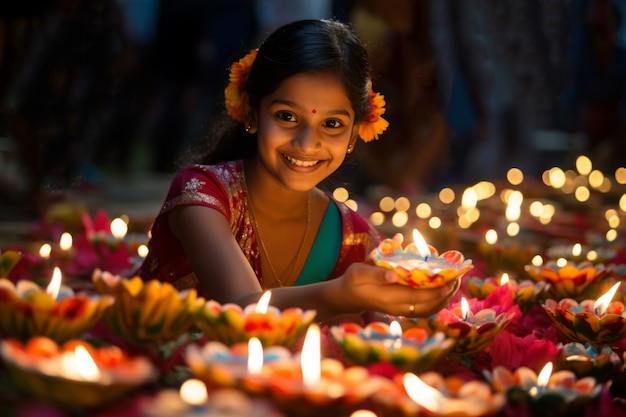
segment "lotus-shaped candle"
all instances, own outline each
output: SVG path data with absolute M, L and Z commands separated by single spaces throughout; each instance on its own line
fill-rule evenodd
M 557 300 L 564 298 L 570 298 L 580 301 L 588 297 L 597 295 L 598 286 L 600 285 L 603 277 L 607 274 L 608 270 L 602 265 L 594 265 L 585 261 L 578 264 L 568 261 L 562 267 L 555 261 L 550 261 L 542 266 L 526 265 L 525 269 L 530 276 L 537 282 L 548 282 L 550 286 L 546 293 L 547 297 Z
M 578 411 L 585 405 L 599 394 L 602 388 L 593 377 L 585 377 L 578 380 L 574 373 L 568 370 L 562 370 L 552 373 L 553 364 L 549 361 L 539 374 L 527 367 L 521 367 L 513 371 L 501 366 L 494 368 L 491 373 L 485 371 L 485 376 L 491 383 L 495 391 L 506 393 L 510 404 L 516 406 L 523 402 L 528 402 L 533 416 L 571 415 L 574 411 Z
M 609 346 L 605 346 L 600 349 L 588 343 L 584 344 L 575 342 L 565 344 L 561 348 L 561 352 L 562 356 L 560 360 L 561 368 L 570 370 L 576 373 L 578 377 L 587 376 L 593 376 L 598 380 L 602 380 L 604 375 L 610 375 L 613 370 L 620 366 L 622 362 L 619 357 Z
M 154 280 L 144 281 L 138 276 L 127 279 L 120 276 L 111 274 L 105 271 L 95 270 L 92 277 L 95 289 L 100 293 L 115 297 L 115 304 L 103 314 L 103 321 L 111 332 L 128 342 L 139 345 L 165 342 L 173 340 L 190 329 L 195 324 L 199 311 L 205 303 L 205 299 L 198 297 L 194 289 L 179 292 L 171 284 Z
M 69 287 L 61 284 L 61 271 L 55 267 L 51 282 L 45 290 L 30 280 L 21 280 L 14 284 L 6 278 L 0 278 L 0 332 L 7 336 L 25 341 L 29 338 L 35 336 L 46 336 L 60 343 L 79 336 L 94 326 L 114 301 L 112 297 L 106 296 L 89 295 L 85 293 L 76 293 Z
M 421 319 L 416 322 L 417 326 L 429 329 L 436 332 L 441 332 L 457 341 L 449 354 L 470 355 L 481 351 L 491 344 L 496 335 L 506 328 L 515 315 L 515 312 L 503 312 L 499 314 L 492 308 L 483 308 L 473 313 L 467 300 L 463 297 L 460 304 L 449 309 L 445 308 L 440 310 L 435 316 L 427 319 Z
M 557 329 L 570 340 L 583 343 L 589 343 L 597 347 L 605 345 L 610 345 L 626 337 L 626 311 L 623 303 L 619 301 L 611 301 L 621 283 L 619 281 L 607 292 L 596 300 L 587 299 L 579 303 L 573 299 L 567 298 L 557 301 L 550 299 L 546 300 L 542 307 Z
M 413 234 L 414 242 L 402 249 L 402 242 L 395 239 L 385 239 L 371 252 L 370 257 L 376 265 L 394 270 L 400 277 L 400 283 L 413 287 L 439 287 L 454 279 L 460 277 L 473 268 L 472 261 L 464 258 L 463 254 L 456 250 L 449 250 L 440 255 L 436 249 L 426 243 L 418 231 L 414 230 Z
M 427 330 L 419 327 L 412 327 L 403 332 L 402 328 L 396 320 L 389 324 L 382 322 L 373 322 L 363 327 L 353 323 L 347 322 L 330 328 L 330 332 L 341 348 L 346 357 L 352 364 L 365 366 L 383 362 L 390 363 L 400 370 L 418 373 L 425 372 L 434 366 L 438 360 L 446 355 L 453 347 L 455 340 L 447 337 L 444 333 L 439 332 L 429 335 Z
M 464 381 L 457 377 L 444 377 L 436 372 L 431 371 L 418 376 L 412 373 L 401 374 L 394 378 L 393 383 L 382 387 L 372 398 L 379 415 L 392 417 L 403 416 L 409 416 L 472 417 L 484 417 L 498 414 L 506 402 L 506 396 L 501 393 L 494 392 L 489 384 L 479 380 Z
M 487 298 L 493 292 L 501 286 L 506 286 L 511 290 L 513 297 L 513 301 L 519 306 L 522 311 L 527 311 L 534 305 L 544 299 L 546 292 L 550 285 L 545 282 L 536 282 L 529 280 L 525 280 L 518 282 L 509 278 L 508 274 L 504 273 L 500 279 L 493 277 L 482 278 L 476 277 L 465 278 L 466 288 L 469 295 L 480 300 Z
M 258 303 L 252 303 L 244 308 L 232 303 L 221 304 L 213 300 L 208 300 L 199 313 L 197 325 L 210 340 L 219 341 L 228 346 L 241 342 L 246 342 L 252 337 L 258 338 L 264 347 L 279 345 L 290 347 L 303 336 L 307 328 L 315 318 L 316 310 L 303 310 L 299 308 L 289 308 L 282 311 L 275 307 L 270 305 L 271 292 L 267 291 L 260 299 Z
M 337 359 L 320 358 L 319 333 L 318 325 L 312 324 L 307 332 L 301 352 L 293 354 L 284 346 L 272 346 L 264 349 L 257 338 L 252 337 L 247 344 L 237 343 L 229 347 L 219 342 L 208 342 L 202 347 L 195 345 L 188 346 L 185 357 L 194 376 L 206 382 L 208 387 L 230 388 L 234 387 L 254 396 L 262 396 L 270 401 L 288 416 L 344 415 L 346 410 L 370 397 L 383 384 L 388 382 L 387 378 L 370 375 L 366 368 L 356 366 L 346 367 Z
M 40 400 L 51 402 L 64 407 L 75 409 L 97 407 L 110 403 L 122 397 L 129 392 L 155 379 L 157 375 L 155 369 L 149 360 L 143 357 L 129 357 L 116 346 L 95 347 L 85 341 L 73 339 L 59 345 L 48 337 L 34 337 L 24 344 L 16 339 L 6 339 L 0 342 L 0 353 L 16 386 L 20 389 Z

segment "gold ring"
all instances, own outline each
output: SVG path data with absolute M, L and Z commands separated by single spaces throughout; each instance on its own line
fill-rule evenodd
M 414 313 L 415 307 L 412 303 L 409 307 L 410 315 L 411 317 Z

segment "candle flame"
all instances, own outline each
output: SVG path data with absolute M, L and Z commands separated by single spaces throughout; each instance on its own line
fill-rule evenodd
M 261 297 L 257 303 L 255 307 L 255 312 L 258 313 L 263 314 L 267 313 L 271 296 L 271 291 L 267 290 Z
M 540 372 L 537 378 L 537 386 L 540 387 L 545 387 L 547 386 L 551 376 L 552 372 L 553 366 L 552 362 L 548 362 L 543 368 Z
M 54 267 L 54 268 L 51 280 L 46 289 L 46 293 L 55 300 L 56 300 L 59 294 L 61 285 L 62 277 L 61 272 L 59 267 Z
M 508 273 L 503 273 L 500 280 L 500 285 L 503 286 L 509 283 L 509 277 Z
M 318 383 L 320 379 L 321 371 L 320 335 L 320 330 L 318 324 L 312 323 L 309 327 L 305 336 L 301 353 L 301 366 L 304 386 L 311 387 Z
M 66 375 L 69 377 L 80 380 L 91 381 L 96 381 L 100 376 L 100 372 L 94 360 L 89 353 L 87 349 L 83 346 L 77 345 L 73 352 L 68 352 L 63 355 L 62 360 L 62 365 Z
M 59 242 L 59 246 L 61 250 L 66 251 L 67 251 L 71 249 L 73 244 L 73 240 L 72 235 L 68 232 L 63 232 L 61 236 Z
M 250 337 L 248 344 L 248 354 L 247 369 L 250 374 L 257 375 L 261 373 L 263 366 L 263 349 L 262 345 L 260 341 L 257 337 Z
M 124 238 L 127 233 L 128 229 L 128 227 L 126 223 L 123 219 L 119 218 L 116 218 L 111 221 L 110 228 L 110 230 L 112 234 L 115 238 L 120 239 Z
M 180 388 L 179 393 L 181 398 L 185 403 L 198 406 L 203 404 L 207 402 L 208 396 L 207 389 L 205 383 L 198 379 L 190 378 L 183 383 Z
M 572 255 L 575 257 L 580 256 L 582 252 L 582 245 L 579 243 L 574 244 L 572 250 Z
M 421 256 L 425 258 L 429 257 L 431 254 L 430 248 L 421 234 L 417 229 L 413 229 L 413 240 L 416 247 L 420 255 Z
M 433 413 L 438 413 L 441 407 L 441 403 L 444 398 L 443 394 L 438 390 L 422 381 L 418 376 L 409 372 L 404 375 L 403 381 L 405 390 L 411 399 L 420 406 Z
M 470 309 L 469 304 L 466 298 L 464 297 L 462 297 L 461 302 L 461 309 L 463 320 L 467 320 L 468 318 L 470 313 Z
M 402 337 L 403 333 L 400 323 L 396 320 L 394 320 L 390 323 L 389 327 L 390 335 L 397 337 Z
M 596 300 L 594 304 L 594 309 L 598 315 L 604 314 L 609 305 L 613 298 L 621 283 L 621 280 L 612 286 L 607 292 Z
M 48 259 L 50 257 L 52 248 L 50 244 L 49 243 L 45 243 L 44 245 L 43 243 L 39 250 L 39 256 L 44 259 Z

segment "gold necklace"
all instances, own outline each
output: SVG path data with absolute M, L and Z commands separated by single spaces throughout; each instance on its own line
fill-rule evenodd
M 250 213 L 253 223 L 261 248 L 273 275 L 280 287 L 284 287 L 286 285 L 280 279 L 273 265 L 263 240 L 261 234 L 254 210 L 253 204 L 249 195 L 246 183 L 246 196 L 248 204 L 250 208 Z M 288 267 L 289 274 L 285 273 L 288 278 L 293 272 L 296 266 L 298 265 L 302 250 L 308 234 L 311 216 L 311 206 L 310 195 L 307 194 L 307 220 L 304 234 L 297 251 L 295 261 L 291 263 Z

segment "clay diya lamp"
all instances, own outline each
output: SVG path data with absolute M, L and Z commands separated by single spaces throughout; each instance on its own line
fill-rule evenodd
M 520 282 L 509 278 L 508 273 L 503 273 L 500 279 L 493 277 L 488 277 L 483 279 L 478 277 L 472 277 L 465 279 L 467 293 L 471 296 L 480 300 L 487 298 L 493 292 L 497 289 L 504 286 L 510 289 L 513 297 L 513 301 L 519 306 L 522 311 L 527 311 L 533 306 L 544 299 L 549 286 L 547 282 L 536 282 L 529 280 L 524 280 Z
M 606 379 L 616 369 L 622 364 L 620 357 L 608 346 L 603 346 L 602 348 L 598 348 L 588 343 L 571 342 L 561 346 L 561 353 L 559 363 L 561 369 L 567 369 L 572 371 L 579 377 L 588 376 L 592 376 L 600 381 Z
M 550 285 L 546 292 L 546 297 L 558 300 L 565 298 L 569 298 L 580 301 L 597 292 L 598 288 L 608 271 L 603 265 L 594 265 L 586 261 L 576 264 L 570 261 L 565 262 L 561 267 L 557 261 L 550 261 L 541 266 L 526 265 L 525 269 L 535 282 L 546 282 Z

